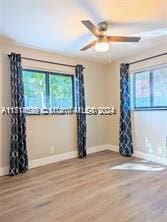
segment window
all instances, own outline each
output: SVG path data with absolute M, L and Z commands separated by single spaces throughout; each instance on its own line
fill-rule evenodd
M 139 72 L 132 75 L 133 77 L 133 91 L 133 99 L 132 104 L 133 102 L 133 107 L 135 110 L 152 109 L 167 109 L 167 67 L 161 67 L 159 68 L 153 69 L 146 71 Z
M 43 71 L 31 70 L 23 70 L 24 95 L 25 99 L 25 107 L 28 108 L 39 108 L 37 109 L 43 108 L 47 109 L 54 108 L 73 109 L 74 107 L 74 79 L 73 75 L 68 75 L 64 74 L 47 72 Z
M 24 70 L 23 73 L 24 92 L 25 106 L 28 107 L 37 107 L 39 108 L 46 107 L 46 90 L 45 73 L 41 72 L 31 71 Z
M 153 72 L 153 100 L 154 104 L 152 105 L 160 107 L 166 106 L 167 108 L 167 67 L 163 69 L 155 70 Z

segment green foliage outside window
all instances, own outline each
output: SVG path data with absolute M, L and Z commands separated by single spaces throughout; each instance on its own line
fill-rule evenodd
M 74 99 L 73 91 L 73 76 L 71 75 L 60 74 L 28 70 L 23 70 L 24 93 L 25 99 L 25 106 L 31 108 L 29 107 L 44 108 L 59 108 L 72 109 L 74 105 L 73 103 Z

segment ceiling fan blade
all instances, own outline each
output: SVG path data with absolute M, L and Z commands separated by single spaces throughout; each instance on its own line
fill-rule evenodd
M 103 36 L 103 33 L 99 31 L 97 27 L 89 20 L 82 20 L 81 22 L 93 33 L 96 37 Z
M 94 40 L 94 41 L 90 43 L 81 49 L 80 50 L 80 51 L 84 51 L 92 47 L 96 44 L 96 40 Z
M 112 42 L 140 42 L 138 41 L 142 38 L 138 37 L 131 37 L 117 36 L 107 36 L 107 39 Z

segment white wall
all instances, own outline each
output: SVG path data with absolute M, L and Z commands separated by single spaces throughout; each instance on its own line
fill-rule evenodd
M 40 51 L 17 46 L 6 40 L 1 39 L 0 42 L 1 47 L 0 50 L 0 110 L 4 106 L 10 106 L 10 76 L 8 54 L 12 52 L 20 53 L 26 57 L 30 57 L 52 61 L 76 65 L 77 64 L 83 64 L 85 67 L 84 73 L 86 100 L 87 106 L 102 106 L 106 104 L 105 85 L 106 85 L 105 78 L 105 65 L 98 63 L 60 55 Z M 54 145 L 56 154 L 63 153 L 76 150 L 76 117 L 72 115 L 68 116 L 65 115 L 61 116 L 55 116 L 51 115 L 47 116 L 27 116 L 27 140 L 29 160 L 32 160 L 44 157 L 50 156 L 50 147 Z M 107 117 L 88 116 L 87 125 L 87 147 L 91 147 L 101 145 L 106 143 L 106 139 Z M 0 115 L 0 167 L 4 167 L 8 165 L 10 141 L 10 120 L 9 116 Z M 70 68 L 60 67 L 52 65 L 28 61 L 24 59 L 23 64 L 24 67 L 30 67 L 34 68 L 52 70 L 52 71 L 57 70 L 67 72 L 74 73 L 74 70 Z
M 133 135 L 134 149 L 142 152 L 154 154 L 161 157 L 166 157 L 166 147 L 167 125 L 167 111 L 131 111 L 132 121 L 132 131 Z M 167 46 L 163 44 L 159 47 L 151 51 L 142 53 L 142 54 L 135 56 L 131 58 L 127 58 L 113 63 L 107 66 L 107 74 L 108 82 L 107 80 L 108 101 L 109 105 L 112 104 L 119 110 L 120 104 L 120 77 L 119 79 L 120 74 L 119 67 L 121 62 L 130 62 L 142 59 L 151 56 L 166 52 L 167 50 Z M 110 126 L 108 138 L 110 140 L 107 142 L 115 145 L 118 146 L 119 142 L 118 138 L 119 134 L 119 115 L 116 115 L 110 122 Z M 161 64 L 167 63 L 167 56 L 162 56 L 164 57 L 160 57 L 130 66 L 130 74 L 137 70 L 143 69 Z
M 0 110 L 4 106 L 10 106 L 10 75 L 8 54 L 12 52 L 20 53 L 24 56 L 76 65 L 77 64 L 83 64 L 86 69 L 84 70 L 85 86 L 86 100 L 87 106 L 114 106 L 117 111 L 117 115 L 111 116 L 88 116 L 87 120 L 87 147 L 91 147 L 106 144 L 110 144 L 118 146 L 119 142 L 119 118 L 120 96 L 120 78 L 119 67 L 121 62 L 129 62 L 158 54 L 166 50 L 165 46 L 160 47 L 152 51 L 143 53 L 137 56 L 112 63 L 107 65 L 79 59 L 55 54 L 18 46 L 6 40 L 1 39 L 0 42 L 1 47 L 0 50 Z M 63 153 L 76 150 L 76 117 L 71 115 L 69 116 L 27 116 L 27 140 L 29 159 L 32 160 L 50 156 L 50 147 L 54 145 L 56 154 Z M 134 146 L 135 150 L 151 153 L 163 157 L 166 146 L 165 142 L 165 138 L 167 134 L 167 111 L 145 111 L 135 112 L 132 112 L 132 126 Z M 0 168 L 8 165 L 10 141 L 10 120 L 9 116 L 0 115 Z M 30 67 L 39 69 L 56 70 L 73 73 L 72 69 L 23 60 L 23 67 Z M 162 57 L 142 63 L 141 63 L 131 67 L 131 71 L 162 63 L 167 63 L 167 57 Z

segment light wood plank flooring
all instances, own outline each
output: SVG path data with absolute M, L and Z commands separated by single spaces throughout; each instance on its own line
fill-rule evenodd
M 167 169 L 160 172 L 151 172 L 111 170 L 108 168 L 126 162 L 136 161 L 136 158 L 128 158 L 122 157 L 118 154 L 110 151 L 104 151 L 98 153 L 89 155 L 85 161 L 77 158 L 29 170 L 26 174 L 13 177 L 9 177 L 5 176 L 0 178 L 0 222 L 167 222 Z

